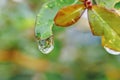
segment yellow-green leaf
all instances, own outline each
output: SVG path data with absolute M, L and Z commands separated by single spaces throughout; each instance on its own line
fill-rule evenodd
M 57 15 L 55 17 L 54 21 L 57 26 L 59 26 L 66 27 L 71 25 L 77 22 L 81 16 L 85 9 L 84 5 L 78 4 L 74 5 L 73 5 L 65 7 L 58 11 Z
M 92 32 L 93 30 L 94 35 L 97 35 L 102 36 L 102 45 L 109 48 L 113 50 L 120 51 L 120 16 L 116 13 L 107 9 L 103 7 L 97 6 L 96 5 L 91 8 L 93 9 L 88 11 L 89 18 L 89 22 L 91 26 Z
M 111 50 L 120 51 L 120 37 L 113 29 L 108 26 L 107 25 L 104 29 L 104 35 L 102 37 L 102 45 L 111 49 Z M 119 28 L 119 30 L 120 30 L 120 29 Z
M 103 24 L 106 23 L 101 19 L 100 15 L 93 9 L 91 10 L 89 10 L 88 13 L 89 25 L 90 23 L 91 30 L 93 34 L 94 35 L 101 36 L 103 33 L 103 27 L 107 26 Z
M 114 5 L 119 1 L 120 1 L 120 0 L 95 0 L 95 1 L 97 4 L 98 5 L 103 6 L 109 8 L 109 9 L 114 8 Z

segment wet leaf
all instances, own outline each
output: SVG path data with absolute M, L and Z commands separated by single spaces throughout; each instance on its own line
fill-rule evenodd
M 109 48 L 113 50 L 120 51 L 120 21 L 119 23 L 120 19 L 120 16 L 116 13 L 107 9 L 103 7 L 95 6 L 93 6 L 93 9 L 88 11 L 89 16 L 89 20 L 92 30 L 94 34 L 94 35 L 98 35 L 102 36 L 102 45 Z
M 55 17 L 54 21 L 57 26 L 59 26 L 66 27 L 71 25 L 77 22 L 80 18 L 85 9 L 84 5 L 78 4 L 74 5 L 73 5 L 65 7 L 58 11 L 57 15 Z
M 53 21 L 54 17 L 59 9 L 62 7 L 67 6 L 72 4 L 77 0 L 68 0 L 70 1 L 66 0 L 68 1 L 64 0 L 52 0 L 54 1 L 49 1 L 49 2 L 44 4 L 40 10 L 37 16 L 35 30 L 35 36 L 39 39 L 46 39 L 53 35 L 52 30 L 54 22 Z
M 88 16 L 91 29 L 93 34 L 99 36 L 101 36 L 103 33 L 103 27 L 105 27 L 105 25 L 103 25 L 104 23 L 98 13 L 93 9 L 88 11 Z
M 115 3 L 119 1 L 120 1 L 120 0 L 95 0 L 97 4 L 108 8 L 114 8 Z

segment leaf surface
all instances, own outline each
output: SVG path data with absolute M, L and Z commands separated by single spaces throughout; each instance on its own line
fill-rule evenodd
M 101 6 L 109 8 L 114 8 L 115 3 L 117 3 L 119 1 L 120 1 L 120 0 L 99 0 L 95 0 L 96 3 Z
M 58 11 L 58 12 L 54 20 L 55 24 L 58 26 L 66 27 L 71 25 L 77 22 L 80 18 L 85 9 L 84 5 L 78 4 L 74 5 L 73 5 L 65 7 Z
M 96 6 L 93 6 L 92 10 L 89 10 L 88 13 L 89 19 L 89 23 L 90 23 L 93 34 L 96 35 L 102 36 L 102 45 L 111 49 L 118 51 L 120 51 L 120 16 L 116 13 L 107 9 L 103 7 L 98 6 L 94 5 Z
M 54 17 L 59 9 L 62 7 L 70 5 L 76 2 L 76 0 L 51 0 L 53 1 L 49 1 L 49 2 L 44 4 L 40 10 L 37 16 L 35 28 L 35 35 L 36 37 L 41 39 L 45 39 L 53 35 L 52 30 L 54 23 L 53 18 L 54 20 Z

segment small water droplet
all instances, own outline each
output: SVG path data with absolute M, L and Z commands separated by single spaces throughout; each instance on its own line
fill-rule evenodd
M 107 47 L 104 47 L 107 52 L 113 55 L 120 55 L 120 52 L 113 50 Z
M 48 54 L 54 49 L 54 45 L 53 36 L 52 36 L 48 38 L 43 40 L 38 40 L 38 47 L 40 51 L 44 54 Z

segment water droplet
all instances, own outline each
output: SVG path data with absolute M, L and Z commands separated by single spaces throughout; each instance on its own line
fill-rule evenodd
M 120 52 L 113 50 L 107 47 L 104 47 L 107 52 L 114 55 L 120 55 Z
M 52 36 L 48 38 L 43 40 L 38 40 L 38 47 L 40 51 L 44 54 L 48 54 L 54 49 L 54 45 L 53 36 Z

